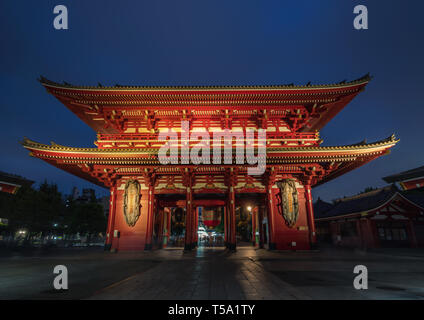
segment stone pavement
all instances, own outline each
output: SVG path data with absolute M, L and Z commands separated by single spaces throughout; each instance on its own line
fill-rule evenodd
M 183 253 L 178 250 L 164 250 L 153 253 L 164 261 L 153 268 L 104 289 L 92 296 L 91 299 L 207 299 L 215 300 L 230 299 L 424 299 L 424 255 L 417 257 L 394 256 L 389 254 L 367 253 L 326 249 L 319 252 L 272 252 L 245 247 L 240 249 L 235 253 L 230 253 L 221 249 L 202 249 L 189 253 Z M 357 290 L 353 288 L 353 268 L 359 264 L 367 265 L 369 273 L 369 290 Z M 412 265 L 410 259 L 415 261 Z
M 213 300 L 234 299 L 424 299 L 424 251 L 416 249 L 406 250 L 379 250 L 371 252 L 350 251 L 323 247 L 314 252 L 277 252 L 249 247 L 240 247 L 234 254 L 221 248 L 201 248 L 185 253 L 180 249 L 167 249 L 148 252 L 121 252 L 114 254 L 97 249 L 66 249 L 45 254 L 35 254 L 31 256 L 9 256 L 0 259 L 0 299 L 168 299 L 172 300 L 193 299 L 209 299 Z M 53 289 L 53 267 L 59 264 L 67 266 L 69 277 L 69 291 L 59 292 Z M 357 290 L 353 289 L 354 267 L 360 264 L 368 267 L 369 290 Z
M 91 298 L 98 299 L 170 299 L 174 300 L 193 299 L 210 299 L 214 300 L 231 299 L 308 299 L 309 297 L 291 285 L 281 280 L 277 276 L 267 272 L 253 261 L 248 254 L 256 256 L 254 249 L 240 248 L 237 253 L 226 252 L 223 248 L 209 249 L 200 249 L 190 253 L 183 253 L 179 250 L 164 250 L 158 254 L 167 260 L 176 259 L 171 262 L 165 262 L 141 274 L 135 275 L 96 294 Z

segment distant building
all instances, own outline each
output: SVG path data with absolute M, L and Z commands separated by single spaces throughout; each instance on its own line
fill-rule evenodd
M 26 186 L 30 186 L 35 182 L 30 180 L 29 180 L 17 175 L 1 172 L 0 173 L 0 192 L 4 192 L 12 194 L 16 194 L 20 187 L 25 185 Z
M 75 200 L 79 198 L 80 194 L 80 193 L 77 187 L 73 187 L 71 196 L 72 200 Z
M 110 196 L 104 196 L 99 199 L 99 202 L 103 207 L 104 216 L 107 218 L 109 214 L 110 202 Z
M 332 204 L 319 199 L 314 205 L 315 218 L 318 238 L 322 241 L 327 241 L 337 245 L 353 247 L 371 248 L 384 247 L 424 247 L 424 194 L 420 194 L 400 191 L 394 184 L 386 187 L 374 190 L 354 196 L 335 200 Z
M 96 194 L 94 189 L 90 188 L 86 188 L 82 189 L 82 194 L 77 187 L 73 187 L 72 192 L 70 196 L 71 199 L 77 203 L 82 204 L 93 202 L 97 202 L 98 204 L 102 205 L 105 217 L 108 217 L 109 213 L 110 202 L 110 198 L 109 196 L 105 196 L 100 198 L 96 198 Z
M 82 189 L 82 191 L 81 195 L 77 187 L 73 187 L 71 196 L 70 196 L 72 200 L 78 203 L 86 203 L 95 202 L 97 201 L 96 197 L 95 190 L 90 188 L 86 188 Z
M 417 168 L 406 171 L 396 174 L 385 177 L 382 179 L 388 183 L 397 183 L 401 186 L 402 190 L 411 190 L 420 188 L 424 188 L 424 166 L 422 166 Z

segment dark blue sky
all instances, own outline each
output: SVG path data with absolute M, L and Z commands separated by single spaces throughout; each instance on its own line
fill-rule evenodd
M 83 85 L 113 85 L 117 83 L 133 85 L 251 85 L 295 83 L 330 83 L 355 79 L 368 72 L 375 76 L 366 91 L 362 93 L 326 126 L 320 133 L 325 145 L 340 145 L 354 143 L 366 138 L 370 141 L 385 138 L 394 132 L 401 140 L 392 153 L 313 190 L 315 196 L 330 200 L 336 197 L 357 193 L 366 187 L 384 185 L 381 177 L 423 165 L 423 142 L 422 123 L 424 116 L 422 97 L 424 80 L 423 1 L 351 1 L 347 0 L 307 1 L 218 1 L 122 1 L 77 0 L 35 1 L 0 1 L 0 36 L 1 45 L 0 69 L 1 147 L 0 170 L 21 175 L 39 182 L 45 179 L 58 183 L 62 192 L 69 193 L 72 186 L 89 187 L 93 185 L 31 157 L 18 143 L 24 136 L 48 144 L 51 140 L 64 145 L 93 147 L 95 133 L 46 91 L 35 79 L 41 74 L 54 81 Z M 353 29 L 353 7 L 358 4 L 366 4 L 369 11 L 369 30 L 359 31 Z M 53 28 L 53 7 L 64 3 L 69 9 L 69 30 L 58 31 Z M 106 193 L 103 189 L 94 186 L 99 192 Z

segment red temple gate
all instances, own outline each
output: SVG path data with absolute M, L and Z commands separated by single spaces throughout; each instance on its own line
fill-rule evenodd
M 354 81 L 330 85 L 234 87 L 85 87 L 60 84 L 41 78 L 44 87 L 97 133 L 96 148 L 75 148 L 55 144 L 47 145 L 24 139 L 23 144 L 31 154 L 55 166 L 94 183 L 110 189 L 110 210 L 107 233 L 107 247 L 116 250 L 139 250 L 152 249 L 155 220 L 160 219 L 159 228 L 169 230 L 169 215 L 164 214 L 166 207 L 179 206 L 185 208 L 185 250 L 193 249 L 197 243 L 197 206 L 200 202 L 225 206 L 225 241 L 228 248 L 236 249 L 236 208 L 242 194 L 258 195 L 263 199 L 254 215 L 258 225 L 260 243 L 269 242 L 269 249 L 285 249 L 308 250 L 316 243 L 311 188 L 335 178 L 387 153 L 398 141 L 392 136 L 379 142 L 333 147 L 322 147 L 318 131 L 364 89 L 371 78 L 366 76 Z M 248 171 L 252 164 L 236 162 L 235 155 L 231 155 L 233 162 L 216 165 L 212 163 L 193 163 L 161 164 L 157 155 L 166 142 L 159 135 L 165 132 L 172 133 L 183 143 L 184 139 L 182 127 L 187 121 L 190 134 L 203 134 L 229 130 L 240 132 L 266 130 L 266 166 L 263 174 L 249 176 Z M 231 142 L 232 150 L 245 140 Z M 196 147 L 195 143 L 187 140 L 189 151 Z M 166 203 L 165 197 L 173 197 L 172 203 Z M 221 141 L 213 147 L 225 148 Z M 259 142 L 253 146 L 258 151 Z

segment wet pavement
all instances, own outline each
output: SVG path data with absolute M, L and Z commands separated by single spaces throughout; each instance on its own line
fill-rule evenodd
M 129 253 L 125 252 L 114 254 L 93 248 L 79 249 L 69 249 L 56 253 L 27 256 L 12 256 L 0 258 L 0 299 L 167 299 L 174 300 L 197 299 L 394 299 L 424 299 L 424 251 L 416 249 L 406 250 L 385 250 L 369 252 L 352 251 L 329 248 L 322 248 L 318 251 L 310 252 L 277 252 L 249 247 L 241 247 L 234 254 L 221 248 L 202 248 L 186 253 L 179 249 L 167 249 L 148 252 Z M 58 291 L 53 288 L 53 267 L 60 264 L 68 267 L 69 287 L 68 291 Z M 356 290 L 353 286 L 354 275 L 353 270 L 356 265 L 365 265 L 368 270 L 368 290 Z

